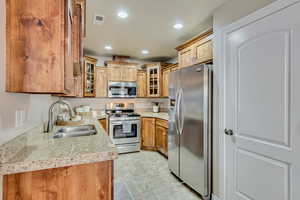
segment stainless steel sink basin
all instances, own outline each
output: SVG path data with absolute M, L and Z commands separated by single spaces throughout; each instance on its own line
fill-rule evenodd
M 92 135 L 96 135 L 97 133 L 96 129 L 94 125 L 83 125 L 79 126 L 65 127 L 60 129 L 54 134 L 53 138 L 58 138 L 75 137 L 88 136 Z

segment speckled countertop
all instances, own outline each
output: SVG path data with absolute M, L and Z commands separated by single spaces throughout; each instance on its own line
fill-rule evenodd
M 0 175 L 19 173 L 22 172 L 61 167 L 98 162 L 117 159 L 118 154 L 116 148 L 113 144 L 100 124 L 97 120 L 90 118 L 84 120 L 81 124 L 94 124 L 97 130 L 97 134 L 92 136 L 87 136 L 67 138 L 52 139 L 53 133 L 42 133 L 42 128 L 38 127 L 31 130 L 0 146 Z M 55 127 L 54 130 L 58 128 L 60 127 Z
M 158 118 L 166 120 L 169 120 L 169 116 L 167 112 L 161 112 L 157 113 L 151 112 L 137 112 L 143 117 L 151 117 Z

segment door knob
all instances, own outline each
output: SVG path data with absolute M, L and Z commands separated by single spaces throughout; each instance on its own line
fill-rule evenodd
M 226 135 L 231 136 L 234 134 L 232 129 L 225 129 L 224 131 Z

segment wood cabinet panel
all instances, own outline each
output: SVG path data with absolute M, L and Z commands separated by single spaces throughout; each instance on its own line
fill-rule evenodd
M 166 69 L 168 70 L 163 70 L 162 77 L 163 77 L 162 86 L 162 96 L 164 97 L 168 97 L 169 95 L 169 82 L 171 69 Z
M 107 70 L 106 68 L 96 67 L 96 83 L 95 81 L 96 87 L 95 86 L 96 92 L 96 97 L 107 97 L 107 85 L 108 81 L 107 76 Z
M 136 66 L 123 66 L 122 69 L 122 81 L 135 82 L 137 81 L 137 70 Z
M 81 199 L 90 200 L 113 200 L 113 161 L 106 161 L 103 162 L 59 168 L 36 171 L 9 175 L 5 175 L 3 179 L 4 192 L 3 199 L 6 200 L 14 200 L 18 199 L 27 200 L 83 200 Z
M 142 118 L 142 129 L 141 133 L 142 137 L 142 148 L 151 149 L 156 149 L 155 144 L 155 118 Z
M 213 59 L 213 55 L 212 40 L 207 40 L 209 41 L 201 41 L 195 44 L 194 48 L 195 52 L 195 57 L 196 59 L 195 64 L 200 63 L 206 62 Z
M 167 146 L 167 141 L 168 129 L 164 127 L 157 125 L 156 126 L 156 147 L 158 151 L 167 156 L 168 147 Z
M 147 97 L 147 75 L 146 71 L 139 71 L 137 74 L 137 93 L 138 97 Z
M 65 46 L 66 33 L 65 28 L 66 24 L 65 17 L 67 13 L 65 2 L 64 0 L 54 0 L 49 3 L 48 1 L 32 0 L 22 0 L 21 4 L 19 0 L 10 0 L 6 2 L 6 91 L 11 92 L 40 93 L 64 93 L 66 88 L 65 83 Z
M 182 68 L 190 66 L 193 64 L 193 49 L 189 47 L 189 48 L 183 50 L 179 52 L 179 67 Z
M 155 126 L 156 132 L 156 146 L 157 150 L 166 156 L 168 156 L 168 120 L 156 119 L 156 128 Z
M 109 66 L 107 70 L 108 72 L 108 81 L 122 81 L 122 71 L 121 67 L 111 67 Z

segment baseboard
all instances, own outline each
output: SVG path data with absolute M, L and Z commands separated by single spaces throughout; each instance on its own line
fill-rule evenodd
M 212 200 L 223 200 L 217 196 L 213 194 L 212 195 Z

